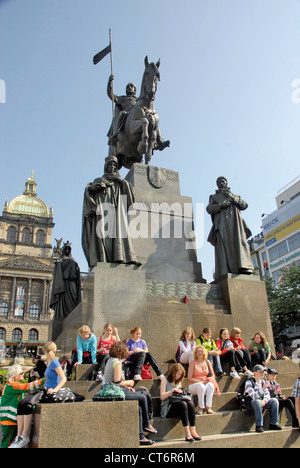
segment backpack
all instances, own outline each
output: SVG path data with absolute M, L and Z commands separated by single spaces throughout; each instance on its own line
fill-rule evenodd
M 238 388 L 236 395 L 236 398 L 240 405 L 240 409 L 241 411 L 246 410 L 246 414 L 251 415 L 252 413 L 251 399 L 249 396 L 245 395 L 245 390 L 246 382 L 250 381 L 254 389 L 255 384 L 255 380 L 252 376 L 252 378 L 244 380 L 242 382 Z
M 152 397 L 148 389 L 142 386 L 139 387 L 135 389 L 137 393 L 138 392 L 143 394 L 147 397 L 148 407 L 149 419 L 152 419 L 153 415 L 153 410 Z

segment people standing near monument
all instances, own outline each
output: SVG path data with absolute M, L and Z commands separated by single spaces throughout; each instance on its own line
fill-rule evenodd
M 192 328 L 190 327 L 186 327 L 182 332 L 179 343 L 178 347 L 178 351 L 177 361 L 182 364 L 189 364 L 194 358 L 192 350 L 196 345 L 196 341 L 194 332 Z
M 254 270 L 250 256 L 250 251 L 247 239 L 252 235 L 250 230 L 242 217 L 240 212 L 247 209 L 248 205 L 239 195 L 232 194 L 225 177 L 219 177 L 217 180 L 218 189 L 215 194 L 210 196 L 207 212 L 211 215 L 213 225 L 209 235 L 208 240 L 215 248 L 215 280 L 229 273 L 238 274 L 253 274 Z
M 215 342 L 212 339 L 212 332 L 210 328 L 206 327 L 196 341 L 196 345 L 202 345 L 206 350 L 208 354 L 208 359 L 212 364 L 217 377 L 223 376 L 224 374 L 221 364 L 220 360 L 220 356 L 221 352 L 217 347 Z
M 141 374 L 143 365 L 150 364 L 160 380 L 164 378 L 163 372 L 160 368 L 154 356 L 149 350 L 145 341 L 141 339 L 142 333 L 142 329 L 139 327 L 134 327 L 130 333 L 132 337 L 125 343 L 128 348 L 129 361 L 134 364 L 134 380 L 138 381 L 142 379 Z
M 119 384 L 122 388 L 125 394 L 125 400 L 134 401 L 138 401 L 139 407 L 139 423 L 140 445 L 152 445 L 153 441 L 144 436 L 144 431 L 150 434 L 156 434 L 157 430 L 150 423 L 147 398 L 144 394 L 137 392 L 133 389 L 134 384 L 134 380 L 125 380 L 122 368 L 122 361 L 128 357 L 128 349 L 124 342 L 116 342 L 110 349 L 110 357 L 105 368 L 104 380 L 106 384 L 111 383 Z
M 201 437 L 197 434 L 196 427 L 196 416 L 195 407 L 192 399 L 184 399 L 183 397 L 181 401 L 172 402 L 172 396 L 176 395 L 178 396 L 183 395 L 182 382 L 185 376 L 185 370 L 181 364 L 178 363 L 171 366 L 168 373 L 168 376 L 163 378 L 160 391 L 161 403 L 161 418 L 180 418 L 182 422 L 185 432 L 185 437 L 187 442 L 201 441 Z
M 251 340 L 248 348 L 251 356 L 252 364 L 254 365 L 259 364 L 267 367 L 272 356 L 271 348 L 263 332 L 259 330 Z
M 97 350 L 97 361 L 99 365 L 98 372 L 104 372 L 105 366 L 110 356 L 109 353 L 112 345 L 120 341 L 121 341 L 118 334 L 118 329 L 111 324 L 108 323 L 104 325 L 103 332 L 99 339 Z
M 97 364 L 97 337 L 93 334 L 88 326 L 83 326 L 78 330 L 78 334 L 76 344 L 76 350 L 72 358 L 72 364 L 76 367 L 81 364 Z
M 104 173 L 103 177 L 95 179 L 93 183 L 89 183 L 85 190 L 83 208 L 82 241 L 82 247 L 90 269 L 96 266 L 98 262 L 132 264 L 140 265 L 136 258 L 130 237 L 127 215 L 129 207 L 134 203 L 134 195 L 132 185 L 127 181 L 122 179 L 117 169 L 118 162 L 117 158 L 113 156 L 109 156 L 105 162 Z
M 60 257 L 55 257 L 55 264 L 53 284 L 50 302 L 50 306 L 55 312 L 55 318 L 65 318 L 72 312 L 81 301 L 81 283 L 80 270 L 78 265 L 71 255 L 72 248 L 69 240 L 62 248 L 62 252 Z
M 194 359 L 190 364 L 188 373 L 189 387 L 190 392 L 198 397 L 198 408 L 197 415 L 202 415 L 206 411 L 207 414 L 214 414 L 212 407 L 214 393 L 217 386 L 214 371 L 211 363 L 208 359 L 208 354 L 206 349 L 202 345 L 198 345 L 193 349 Z

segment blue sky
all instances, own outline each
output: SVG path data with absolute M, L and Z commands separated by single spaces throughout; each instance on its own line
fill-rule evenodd
M 171 140 L 171 147 L 153 157 L 151 164 L 179 171 L 182 195 L 192 197 L 194 203 L 207 203 L 219 174 L 227 177 L 233 193 L 240 194 L 250 205 L 244 216 L 254 235 L 260 231 L 262 213 L 270 213 L 276 209 L 275 197 L 278 190 L 299 175 L 300 131 L 300 73 L 300 0 L 188 0 L 184 2 L 177 0 L 112 0 L 108 2 L 100 0 L 0 0 L 0 79 L 6 84 L 6 103 L 0 103 L 0 203 L 4 204 L 23 192 L 25 182 L 33 169 L 38 185 L 38 195 L 49 206 L 53 203 L 55 227 L 54 236 L 72 241 L 73 253 L 83 272 L 88 270 L 81 247 L 81 224 L 83 192 L 86 184 L 103 173 L 103 163 L 108 151 L 106 134 L 111 122 L 111 103 L 105 93 L 110 70 L 109 56 L 96 66 L 92 64 L 92 56 L 108 45 L 108 30 L 112 29 L 115 88 L 116 94 L 124 94 L 126 85 L 130 80 L 140 87 L 146 54 L 152 62 L 161 59 L 161 76 L 155 101 L 163 138 Z M 214 249 L 206 242 L 198 251 L 198 260 L 202 262 L 204 277 L 211 282 L 214 266 Z M 210 217 L 205 214 L 204 222 L 205 240 L 211 226 Z

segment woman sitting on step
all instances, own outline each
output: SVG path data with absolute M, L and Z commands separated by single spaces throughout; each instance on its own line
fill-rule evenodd
M 208 352 L 202 345 L 198 345 L 193 349 L 194 359 L 189 365 L 188 378 L 190 383 L 189 388 L 190 392 L 198 397 L 198 405 L 199 409 L 196 414 L 201 415 L 206 411 L 209 414 L 213 414 L 212 405 L 213 397 L 215 389 L 220 393 L 217 383 L 216 383 L 214 371 L 211 363 L 208 359 Z
M 134 327 L 131 331 L 132 338 L 127 341 L 126 345 L 128 349 L 129 362 L 133 364 L 134 370 L 134 375 L 133 379 L 136 381 L 142 380 L 141 376 L 143 365 L 149 363 L 152 367 L 160 380 L 164 377 L 163 373 L 158 364 L 154 356 L 149 351 L 147 345 L 145 341 L 141 339 L 142 331 L 140 327 Z
M 192 398 L 185 398 L 182 388 L 182 382 L 185 376 L 185 370 L 181 364 L 179 363 L 173 365 L 169 370 L 168 377 L 164 377 L 161 383 L 161 388 L 160 392 L 161 400 L 161 418 L 181 418 L 182 423 L 185 431 L 186 442 L 192 442 L 201 440 L 196 431 L 196 418 L 195 407 Z M 179 401 L 171 401 L 174 395 L 178 397 Z
M 147 397 L 143 394 L 139 392 L 135 392 L 133 388 L 134 384 L 134 380 L 124 380 L 124 375 L 122 369 L 122 360 L 126 359 L 128 355 L 128 349 L 124 342 L 119 342 L 112 345 L 110 349 L 110 357 L 106 364 L 104 377 L 106 385 L 107 384 L 112 382 L 121 386 L 125 394 L 125 400 L 136 401 L 137 399 L 139 406 L 139 423 L 140 445 L 152 445 L 153 441 L 144 436 L 144 431 L 150 434 L 156 434 L 157 431 L 150 423 Z

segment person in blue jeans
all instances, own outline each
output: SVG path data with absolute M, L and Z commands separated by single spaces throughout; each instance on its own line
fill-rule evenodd
M 260 433 L 264 432 L 263 427 L 263 409 L 268 409 L 270 412 L 270 421 L 269 430 L 281 430 L 281 428 L 278 424 L 279 407 L 279 403 L 277 399 L 271 397 L 268 388 L 270 383 L 263 380 L 265 369 L 262 365 L 256 365 L 253 370 L 254 378 L 249 379 L 246 383 L 245 388 L 245 396 L 250 397 L 251 401 L 251 405 L 253 409 L 255 414 L 256 428 L 256 432 Z

